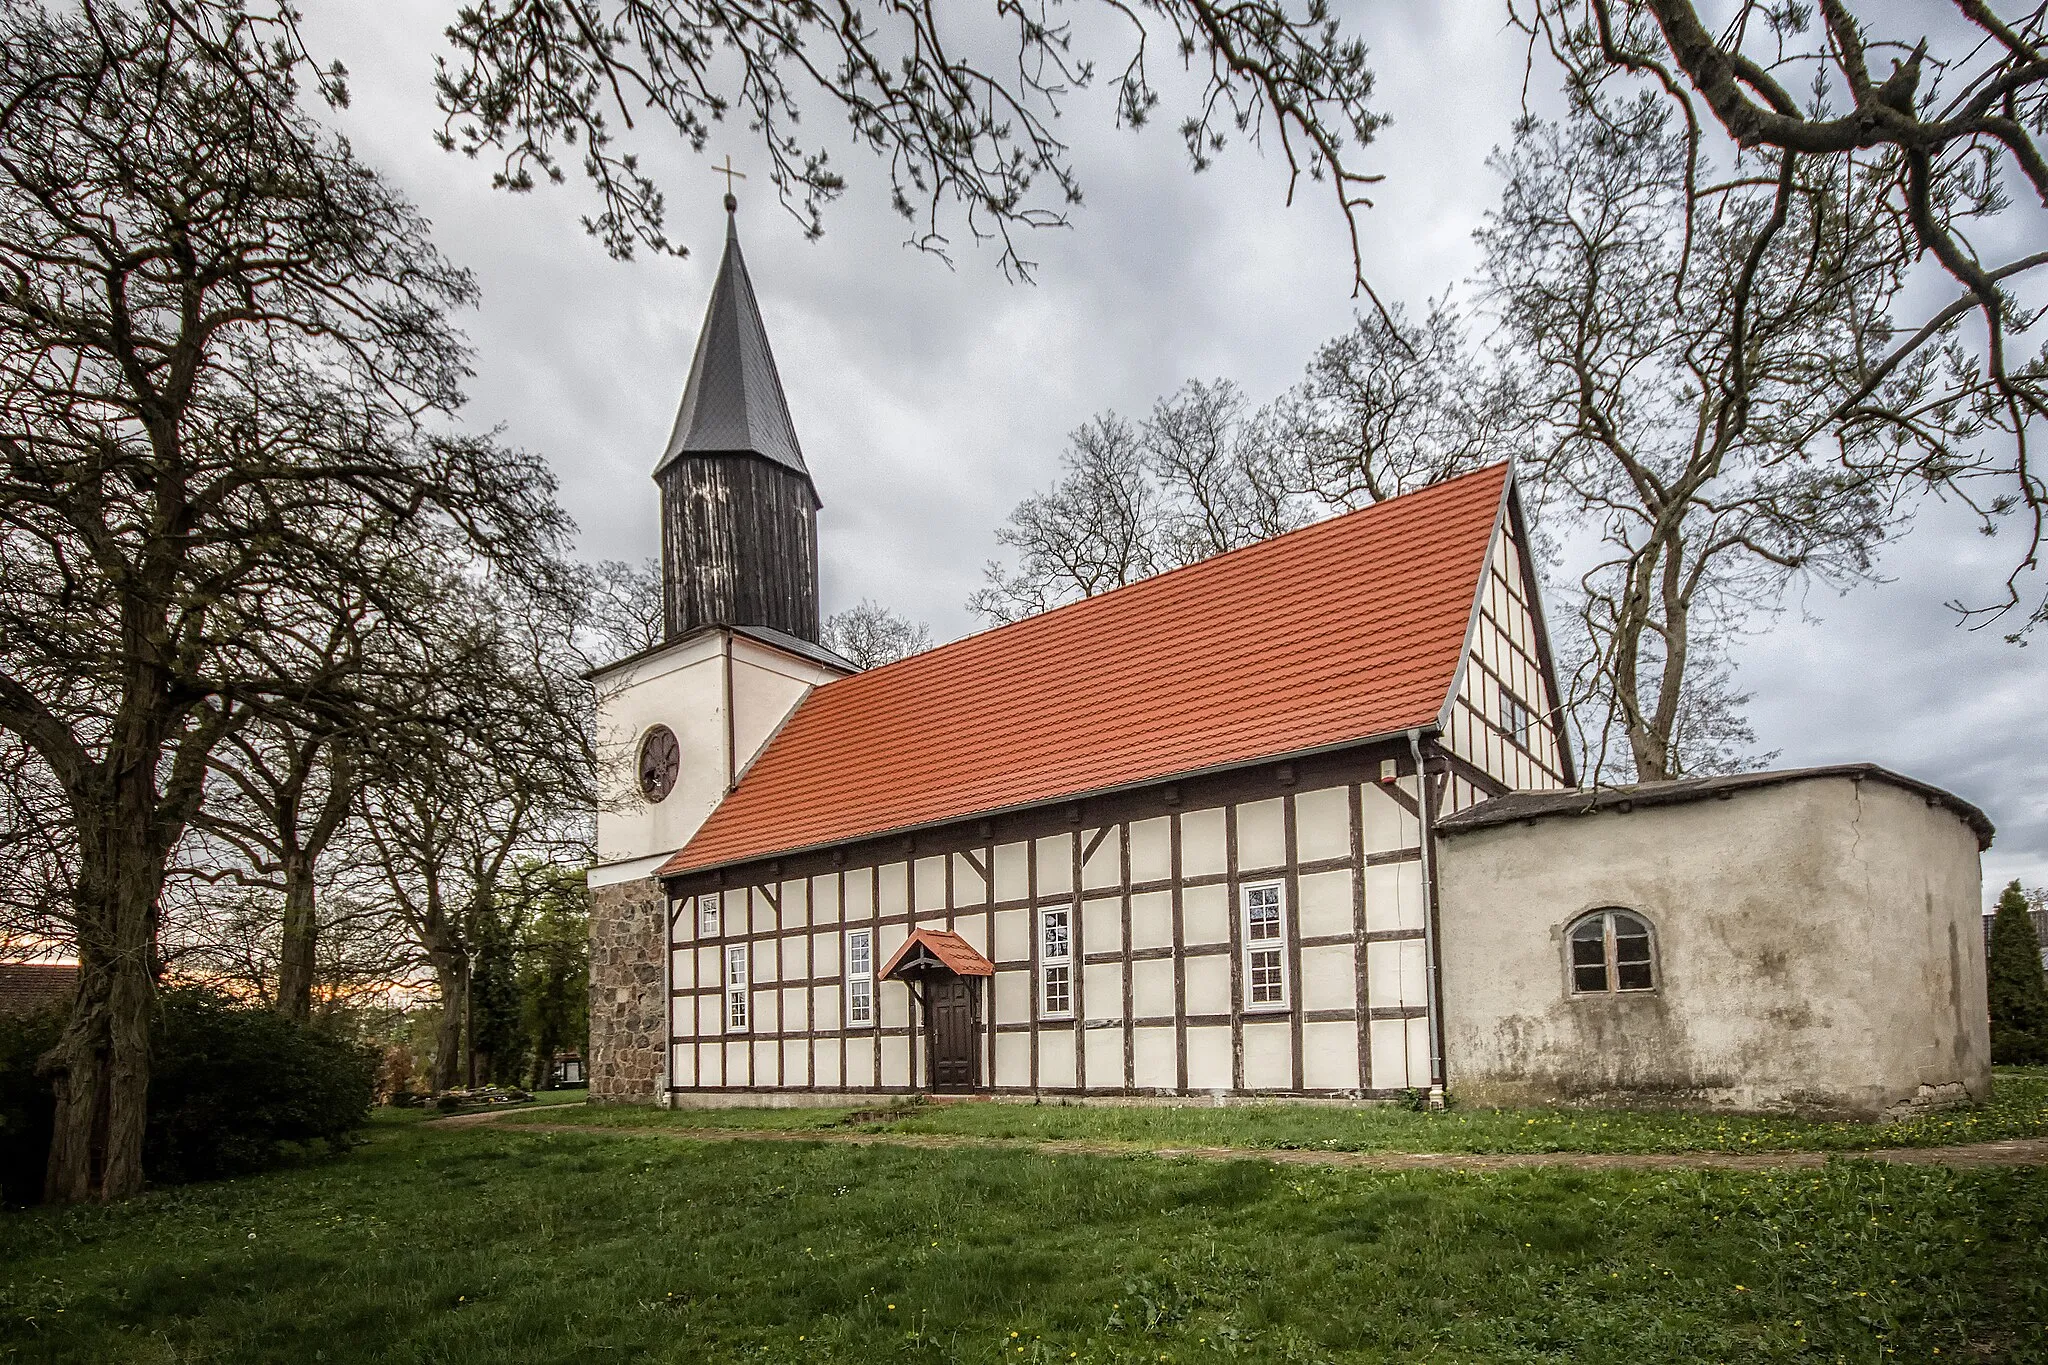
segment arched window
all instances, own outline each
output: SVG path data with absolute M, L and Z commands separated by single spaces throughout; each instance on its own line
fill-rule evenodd
M 1652 932 L 1648 922 L 1627 910 L 1610 908 L 1592 911 L 1573 923 L 1568 934 L 1572 988 L 1577 994 L 1647 991 L 1654 988 Z

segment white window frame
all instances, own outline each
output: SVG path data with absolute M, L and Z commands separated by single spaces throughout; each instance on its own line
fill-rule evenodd
M 1037 918 L 1039 967 L 1037 989 L 1038 1018 L 1063 1020 L 1074 1018 L 1075 966 L 1073 949 L 1075 929 L 1074 906 L 1070 903 L 1038 907 Z M 1054 916 L 1058 918 L 1062 951 L 1056 954 L 1049 950 L 1048 931 Z M 1052 1005 L 1054 982 L 1059 981 L 1064 1004 L 1057 1006 Z
M 1288 968 L 1288 921 L 1284 883 L 1277 881 L 1263 881 L 1240 885 L 1240 922 L 1244 1012 L 1284 1012 L 1290 1008 L 1291 996 Z M 1271 892 L 1274 933 L 1254 939 L 1254 899 L 1258 898 L 1258 909 L 1266 910 L 1265 894 Z M 1267 999 L 1255 999 L 1255 993 L 1268 984 L 1278 993 Z M 1259 983 L 1259 973 L 1277 971 L 1277 981 Z M 1271 962 L 1260 960 L 1270 953 Z
M 705 893 L 698 897 L 698 935 L 700 939 L 714 939 L 720 937 L 721 929 L 722 893 Z
M 727 945 L 724 954 L 724 992 L 726 1033 L 750 1033 L 751 1013 L 749 944 L 740 942 Z
M 874 930 L 870 929 L 852 929 L 846 933 L 846 1027 L 851 1028 L 872 1028 L 875 1024 Z M 866 954 L 865 970 L 857 969 L 855 954 L 857 943 Z

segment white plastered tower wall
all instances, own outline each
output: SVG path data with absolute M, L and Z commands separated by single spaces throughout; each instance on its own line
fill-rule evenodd
M 670 1082 L 664 1071 L 671 985 L 664 948 L 669 932 L 669 903 L 653 872 L 690 839 L 751 761 L 812 689 L 847 672 L 730 629 L 712 629 L 594 676 L 601 773 L 607 783 L 597 810 L 598 859 L 591 869 L 591 1095 L 601 1101 L 645 1102 L 663 1099 Z M 649 802 L 637 782 L 639 745 L 657 724 L 677 737 L 681 763 L 673 787 L 661 801 Z
M 600 770 L 606 783 L 597 812 L 597 859 L 591 874 L 594 886 L 650 874 L 659 862 L 688 842 L 747 766 L 812 688 L 847 673 L 731 631 L 714 629 L 594 676 Z M 657 725 L 669 727 L 678 740 L 682 761 L 673 789 L 659 802 L 647 802 L 637 787 L 637 754 L 644 737 Z
M 1981 890 L 1979 833 L 1949 804 L 1889 779 L 1821 770 L 1679 803 L 1542 816 L 1446 832 L 1439 845 L 1446 1062 L 1452 1093 L 1477 1103 L 1594 1102 L 1875 1117 L 1989 1094 L 1984 962 L 1978 936 Z M 1572 990 L 1565 934 L 1581 915 L 1606 907 L 1627 910 L 1653 929 L 1655 989 L 1597 995 Z

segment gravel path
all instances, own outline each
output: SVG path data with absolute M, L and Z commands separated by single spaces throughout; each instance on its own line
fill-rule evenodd
M 1704 1169 L 1747 1170 L 1819 1167 L 1834 1159 L 1866 1160 L 1908 1165 L 1972 1168 L 2048 1165 L 2048 1138 L 2030 1138 L 1941 1147 L 1871 1149 L 1858 1151 L 1798 1151 L 1635 1153 L 1528 1152 L 1495 1154 L 1378 1152 L 1197 1146 L 1169 1147 L 1077 1140 L 1004 1139 L 961 1135 L 873 1133 L 821 1130 L 792 1131 L 576 1124 L 572 1122 L 523 1122 L 507 1126 L 512 1131 L 653 1136 L 701 1142 L 804 1142 L 925 1149 L 1008 1149 L 1054 1155 L 1133 1156 L 1212 1161 L 1257 1160 L 1276 1164 L 1391 1172 L 1436 1169 L 1484 1172 L 1532 1167 L 1563 1167 L 1581 1169 Z M 432 1126 L 484 1125 L 521 1110 L 476 1113 L 429 1121 Z M 536 1108 L 580 1108 L 580 1104 Z

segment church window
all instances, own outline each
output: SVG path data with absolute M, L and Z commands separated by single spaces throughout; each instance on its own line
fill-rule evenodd
M 1070 1016 L 1073 1008 L 1072 997 L 1073 976 L 1072 971 L 1071 907 L 1044 908 L 1040 912 L 1041 946 L 1041 1015 L 1049 1017 Z
M 874 1021 L 873 1007 L 874 991 L 873 968 L 873 930 L 850 930 L 847 936 L 847 1022 L 850 1027 L 871 1027 Z
M 1257 1009 L 1285 1008 L 1287 1000 L 1285 932 L 1281 885 L 1277 882 L 1245 886 L 1242 891 L 1243 907 L 1244 976 L 1247 1007 Z
M 1533 727 L 1533 717 L 1528 705 L 1513 693 L 1503 689 L 1501 693 L 1502 728 L 1507 737 L 1516 744 L 1526 748 L 1530 742 L 1530 738 Z
M 1646 920 L 1618 908 L 1593 911 L 1574 923 L 1568 935 L 1572 989 L 1577 995 L 1652 990 L 1654 983 L 1652 932 Z
M 725 986 L 728 1032 L 746 1032 L 749 1027 L 749 971 L 748 946 L 743 943 L 728 945 L 726 951 L 726 973 Z
M 662 801 L 672 790 L 680 769 L 680 751 L 677 739 L 669 727 L 657 725 L 647 732 L 641 743 L 638 767 L 642 795 L 650 804 Z
M 701 938 L 716 938 L 720 935 L 721 893 L 711 893 L 699 897 L 699 917 L 700 923 L 699 934 Z

